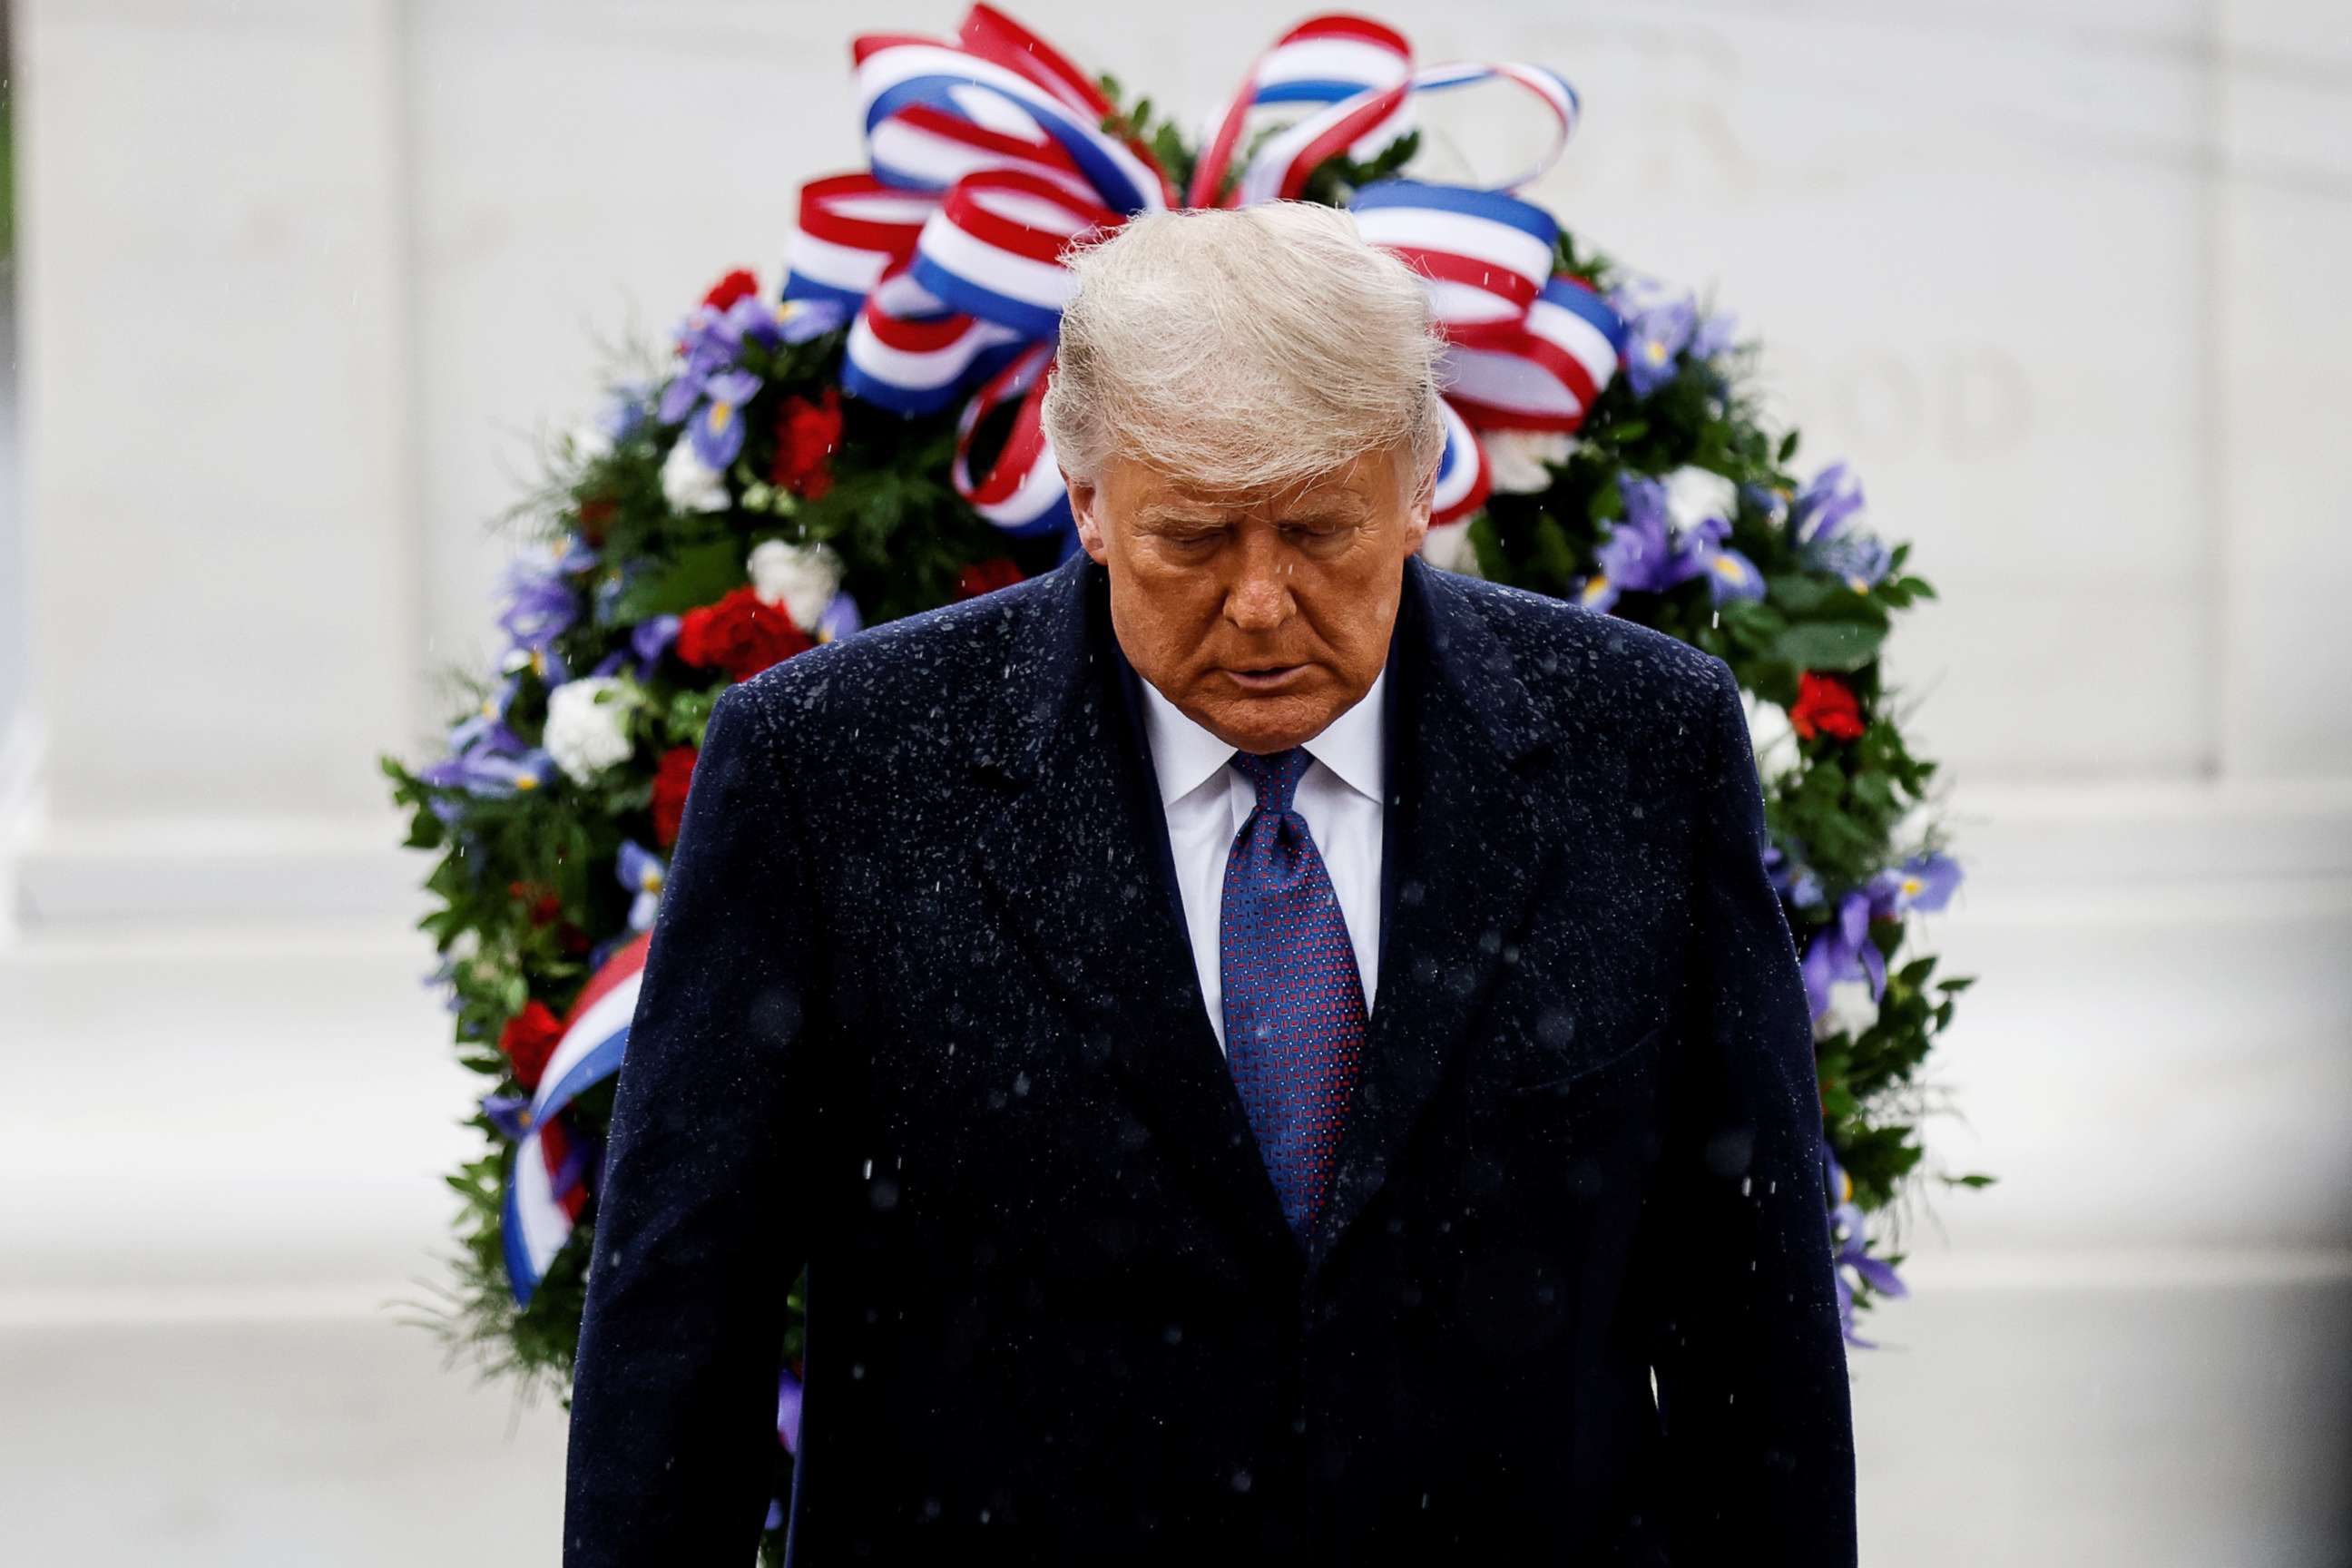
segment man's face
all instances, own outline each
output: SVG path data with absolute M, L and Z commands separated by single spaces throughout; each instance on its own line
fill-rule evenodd
M 1123 458 L 1112 460 L 1097 484 L 1068 481 L 1081 543 L 1108 571 L 1113 624 L 1120 647 L 1138 671 L 1184 713 L 1228 744 L 1258 754 L 1309 741 L 1365 694 L 1383 667 L 1400 600 L 1402 564 L 1426 534 L 1433 472 L 1416 484 L 1405 480 L 1403 451 L 1369 452 L 1312 483 L 1278 492 L 1206 492 Z

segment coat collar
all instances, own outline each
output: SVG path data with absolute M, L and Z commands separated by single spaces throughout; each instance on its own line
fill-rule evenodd
M 976 869 L 995 889 L 1078 1026 L 1081 1047 L 1128 1081 L 1136 1109 L 1253 1247 L 1297 1258 L 1204 1010 L 1186 934 L 1164 894 L 1165 824 L 1158 787 L 1118 678 L 1104 569 L 1079 555 L 1026 589 L 1005 595 L 1006 640 L 1001 689 L 980 730 L 974 763 L 1003 794 L 1002 809 L 975 837 Z M 1332 1186 L 1307 1251 L 1318 1266 L 1384 1183 L 1514 942 L 1544 868 L 1509 828 L 1528 808 L 1519 766 L 1555 741 L 1554 730 L 1470 592 L 1416 559 L 1409 561 L 1387 684 L 1381 984 Z

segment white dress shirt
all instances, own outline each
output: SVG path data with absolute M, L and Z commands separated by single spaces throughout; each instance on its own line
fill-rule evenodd
M 1224 1045 L 1220 938 L 1224 876 L 1233 841 L 1256 805 L 1255 786 L 1228 763 L 1236 752 L 1188 717 L 1145 679 L 1148 736 L 1199 983 L 1218 1042 Z M 1313 760 L 1297 784 L 1292 805 L 1305 820 L 1330 879 L 1357 960 L 1369 1017 L 1376 992 L 1380 933 L 1383 815 L 1383 671 L 1362 698 L 1304 746 Z

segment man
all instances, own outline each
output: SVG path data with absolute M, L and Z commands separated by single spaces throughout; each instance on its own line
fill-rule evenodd
M 798 658 L 728 691 L 714 712 L 653 945 L 614 1120 L 573 1397 L 567 1563 L 741 1563 L 767 1506 L 782 1300 L 807 1266 L 807 1384 L 790 1538 L 795 1562 L 1851 1563 L 1855 1556 L 1849 1406 L 1825 1215 L 1810 1028 L 1792 942 L 1762 866 L 1759 795 L 1738 692 L 1725 665 L 1669 638 L 1568 605 L 1433 570 L 1417 559 L 1443 440 L 1424 286 L 1335 211 L 1279 205 L 1142 218 L 1081 256 L 1046 415 L 1085 551 L 1051 575 Z

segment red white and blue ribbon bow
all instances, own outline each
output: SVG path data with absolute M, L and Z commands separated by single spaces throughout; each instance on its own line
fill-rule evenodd
M 593 1145 L 573 1137 L 558 1114 L 583 1091 L 619 1071 L 637 1000 L 650 933 L 633 939 L 596 971 L 573 1004 L 559 1042 L 547 1061 L 523 1120 L 524 1131 L 515 1149 L 512 1174 L 506 1190 L 502 1237 L 510 1287 L 518 1305 L 527 1306 L 551 1262 L 570 1236 L 589 1195 Z
M 974 5 L 952 42 L 894 34 L 861 37 L 853 47 L 870 168 L 805 184 L 783 297 L 831 301 L 853 313 L 842 382 L 851 395 L 912 416 L 963 404 L 953 477 L 960 492 L 998 527 L 1020 535 L 1066 529 L 1069 507 L 1037 416 L 1072 279 L 1060 258 L 1069 246 L 1180 199 L 1145 147 L 1101 130 L 1113 106 L 1060 52 L 992 6 Z M 1488 83 L 1523 89 L 1549 114 L 1554 135 L 1533 165 L 1490 188 L 1391 179 L 1363 187 L 1350 205 L 1367 238 L 1394 249 L 1426 277 L 1447 339 L 1448 439 L 1432 521 L 1465 521 L 1487 498 L 1489 465 L 1475 432 L 1483 429 L 1574 430 L 1613 375 L 1622 353 L 1622 325 L 1590 285 L 1553 269 L 1558 225 L 1547 211 L 1508 194 L 1548 169 L 1577 125 L 1579 100 L 1562 78 L 1517 63 L 1417 68 L 1403 36 L 1365 17 L 1317 16 L 1291 29 L 1257 60 L 1202 155 L 1189 198 L 1193 205 L 1233 205 L 1297 196 L 1317 166 L 1340 152 L 1366 160 L 1412 129 L 1416 99 Z M 974 434 L 988 413 L 1017 400 L 1011 435 L 984 473 L 971 462 Z M 1241 150 L 1266 120 L 1287 116 L 1245 158 Z

